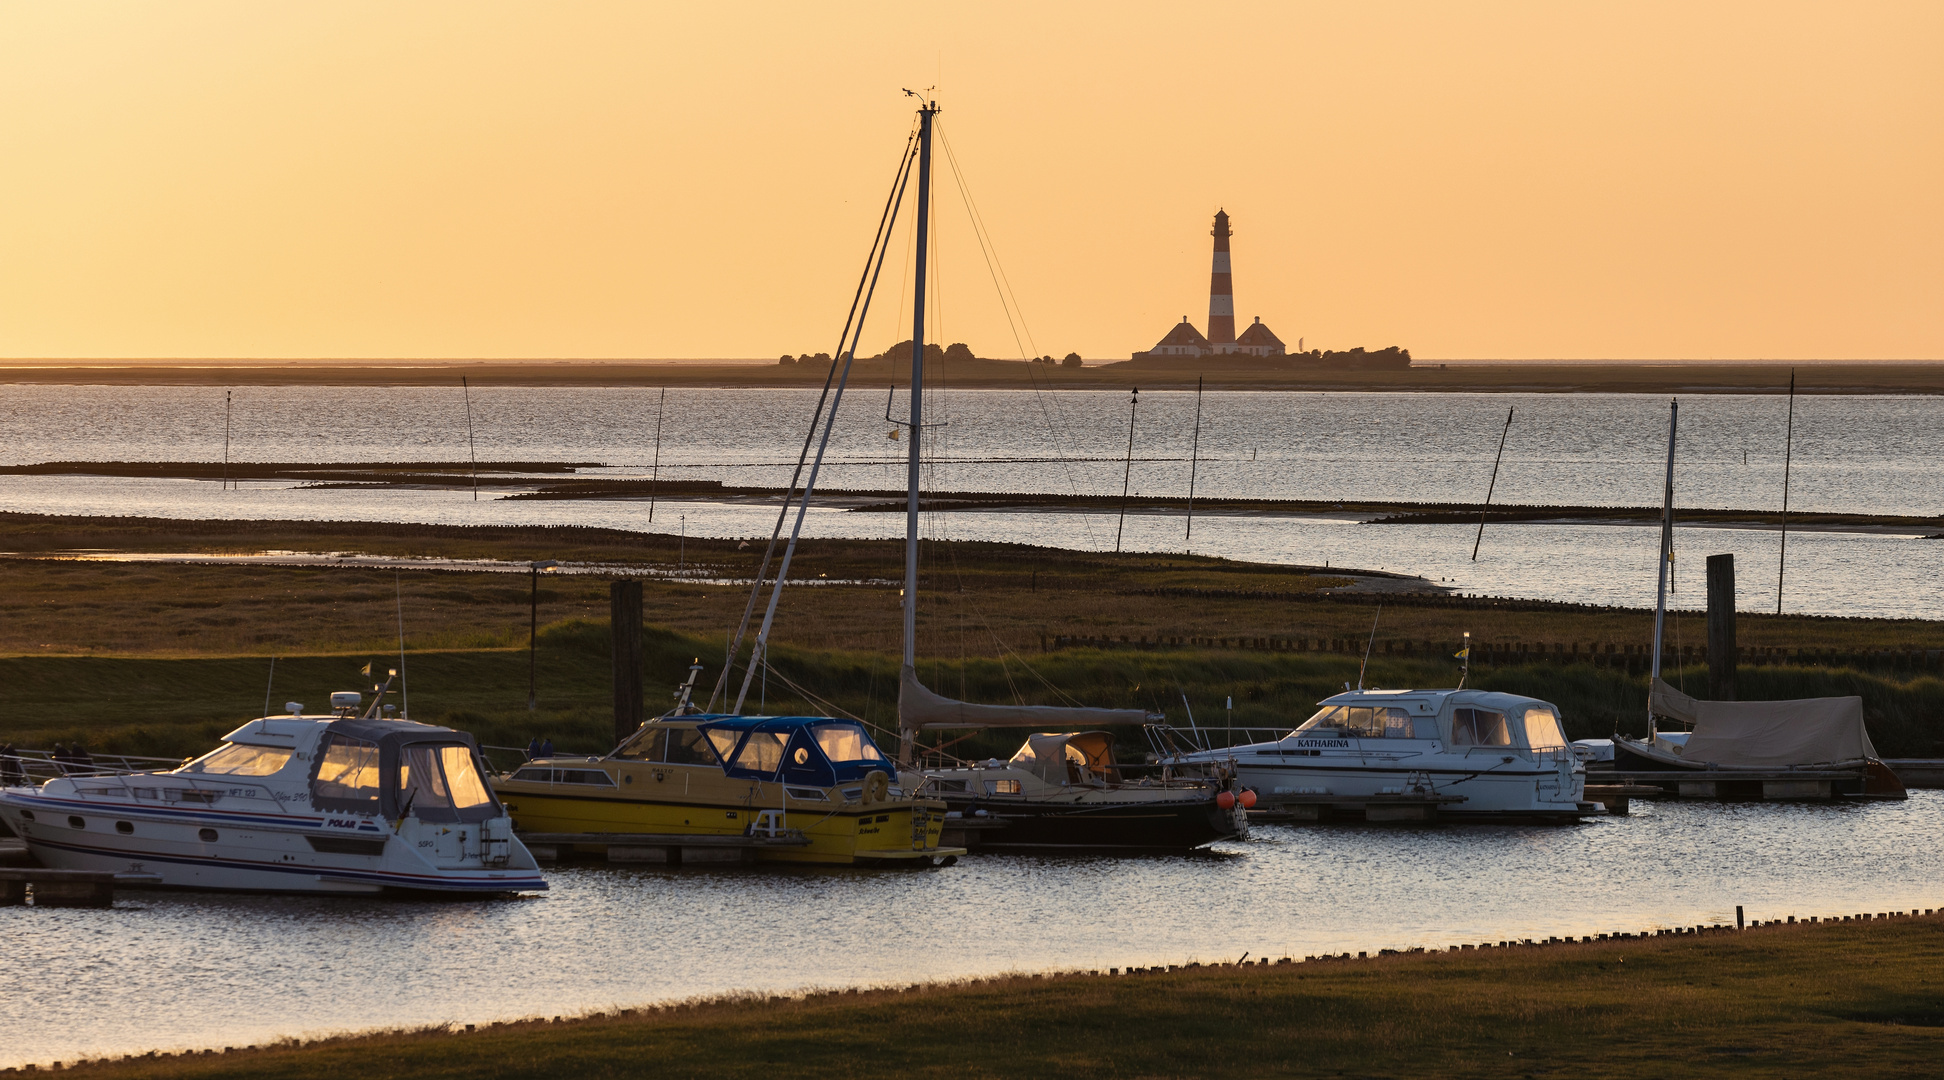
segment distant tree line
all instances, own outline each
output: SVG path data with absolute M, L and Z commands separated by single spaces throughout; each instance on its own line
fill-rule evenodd
M 925 360 L 927 364 L 973 361 L 981 359 L 965 343 L 955 343 L 942 347 L 935 343 L 925 345 Z M 784 354 L 778 360 L 780 366 L 808 365 L 827 366 L 832 362 L 832 356 L 827 351 L 813 354 L 808 353 L 795 356 Z M 909 361 L 913 344 L 907 339 L 868 359 L 898 362 Z M 1083 361 L 1078 353 L 1071 352 L 1057 362 L 1051 355 L 1028 359 L 1026 363 L 1064 366 L 1074 368 L 1082 366 Z
M 1411 360 L 1409 350 L 1394 346 L 1378 351 L 1366 351 L 1362 346 L 1345 351 L 1312 350 L 1305 352 L 1289 354 L 1290 358 L 1299 361 L 1306 361 L 1322 367 L 1358 370 L 1400 370 L 1409 368 Z

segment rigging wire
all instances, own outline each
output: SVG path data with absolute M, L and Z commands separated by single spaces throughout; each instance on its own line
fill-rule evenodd
M 994 278 L 995 289 L 1018 348 L 1020 332 L 1025 334 L 1025 345 L 1031 348 L 1032 356 L 1021 356 L 1029 361 L 1038 355 L 1037 343 L 1011 285 L 995 243 L 984 223 L 982 215 L 941 123 L 937 129 L 947 162 L 973 225 L 974 236 Z M 1079 489 L 1069 463 L 1077 458 L 1077 447 L 1071 435 L 1071 426 L 1057 405 L 1050 403 L 1035 364 L 1029 363 L 1027 375 L 1048 434 L 1066 443 L 1070 454 L 1061 460 L 1063 476 L 1072 494 L 1077 494 Z M 1090 520 L 1083 515 L 1080 520 L 1082 530 L 1090 543 L 1096 543 Z M 1012 327 L 1015 312 L 1019 318 L 1017 328 Z
M 849 347 L 840 339 L 837 361 L 842 365 L 828 413 L 824 418 L 821 441 L 797 506 L 796 518 L 771 589 L 770 598 L 736 699 L 735 710 L 740 713 L 758 662 L 768 671 L 767 655 L 768 638 L 807 513 L 810 497 L 838 419 L 837 415 L 870 307 L 889 245 L 880 243 L 875 250 L 876 262 L 868 271 L 868 288 L 861 285 L 862 305 L 856 309 L 854 330 L 848 323 Z M 905 191 L 905 183 L 910 177 L 910 163 L 908 159 L 893 197 L 888 206 L 886 225 L 881 225 L 880 236 L 884 236 L 884 228 L 894 221 Z M 760 579 L 752 591 L 750 609 L 762 587 Z M 726 684 L 728 667 L 725 663 L 723 680 Z
M 869 252 L 833 360 L 784 499 L 742 617 L 728 644 L 717 682 L 712 691 L 705 711 L 711 711 L 726 689 L 731 670 L 736 662 L 789 510 L 815 435 L 840 365 L 845 364 L 844 345 L 846 338 L 851 338 L 853 353 L 855 348 L 854 321 L 861 334 L 860 303 L 869 304 L 864 295 L 867 281 L 874 282 L 873 257 L 880 269 L 889 229 L 895 224 L 895 209 L 916 156 L 917 131 L 915 126 L 908 139 Z M 828 422 L 835 422 L 834 407 Z

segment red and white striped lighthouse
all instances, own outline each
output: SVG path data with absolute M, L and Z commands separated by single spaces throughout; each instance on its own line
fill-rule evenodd
M 1207 340 L 1215 353 L 1234 352 L 1235 334 L 1229 240 L 1230 236 L 1229 219 L 1224 210 L 1217 211 L 1212 232 L 1214 243 Z

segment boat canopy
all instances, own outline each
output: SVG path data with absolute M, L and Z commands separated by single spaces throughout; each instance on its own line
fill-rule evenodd
M 1009 761 L 1011 765 L 1029 770 L 1050 784 L 1059 785 L 1121 781 L 1113 754 L 1111 734 L 1102 730 L 1068 734 L 1034 733 Z
M 1650 697 L 1652 711 L 1660 716 L 1693 724 L 1693 731 L 1678 752 L 1682 761 L 1733 767 L 1768 768 L 1858 761 L 1877 757 L 1865 727 L 1862 699 L 1858 696 L 1747 702 L 1708 701 L 1692 698 L 1660 680 L 1654 682 Z
M 989 728 L 994 727 L 1035 727 L 1039 728 L 1088 727 L 1111 724 L 1145 724 L 1149 718 L 1144 710 L 1056 706 L 997 705 L 968 703 L 944 697 L 924 687 L 911 666 L 901 668 L 898 714 L 902 730 Z
M 344 718 L 329 723 L 316 748 L 311 776 L 312 803 L 318 810 L 378 814 L 388 818 L 414 816 L 423 821 L 479 823 L 502 813 L 484 780 L 472 736 L 450 728 L 401 720 Z
M 827 717 L 762 717 L 732 716 L 706 719 L 697 728 L 705 734 L 721 758 L 726 774 L 745 779 L 768 780 L 822 787 L 861 780 L 872 771 L 894 772 L 893 767 L 859 722 Z

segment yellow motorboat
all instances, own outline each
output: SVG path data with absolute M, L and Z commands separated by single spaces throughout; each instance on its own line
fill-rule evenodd
M 757 860 L 840 865 L 945 861 L 965 851 L 939 846 L 946 808 L 942 801 L 911 796 L 894 785 L 895 770 L 859 722 L 838 718 L 673 714 L 645 722 L 634 735 L 605 757 L 555 757 L 532 760 L 492 785 L 520 832 L 570 844 L 576 835 L 609 844 L 618 836 L 634 836 L 644 846 L 659 840 L 676 847 L 684 837 L 740 837 L 762 842 L 749 845 Z

